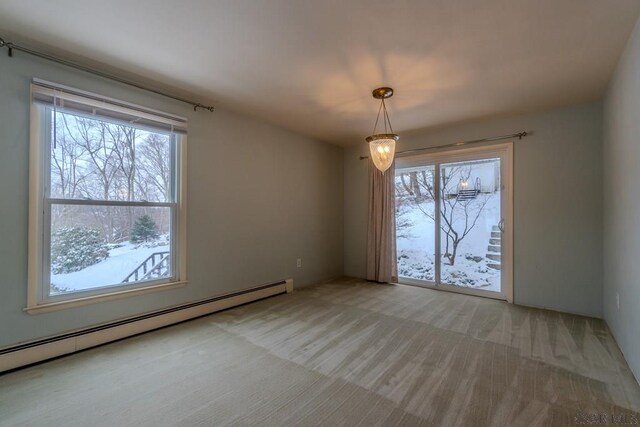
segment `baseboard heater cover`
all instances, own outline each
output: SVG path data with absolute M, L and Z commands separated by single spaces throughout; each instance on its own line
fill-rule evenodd
M 152 312 L 75 331 L 0 349 L 0 372 L 6 371 L 82 350 L 184 321 L 265 298 L 293 291 L 293 279 L 282 281 L 248 289 Z

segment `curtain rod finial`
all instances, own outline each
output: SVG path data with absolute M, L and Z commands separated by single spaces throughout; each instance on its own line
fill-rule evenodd
M 0 37 L 0 48 L 5 47 L 9 48 L 8 49 L 8 53 L 7 51 L 9 57 L 13 57 L 13 44 L 4 40 L 4 39 Z
M 215 108 L 213 106 L 209 106 L 201 104 L 197 103 L 199 104 L 194 104 L 194 108 L 193 106 L 194 111 L 197 111 L 198 107 L 199 108 L 205 109 L 211 112 L 213 112 Z

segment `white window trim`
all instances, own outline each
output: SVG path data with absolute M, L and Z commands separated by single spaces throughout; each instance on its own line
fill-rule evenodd
M 28 266 L 28 280 L 27 305 L 23 310 L 31 314 L 35 314 L 59 310 L 134 296 L 183 287 L 188 283 L 187 278 L 187 135 L 180 135 L 180 143 L 178 144 L 179 190 L 177 217 L 178 238 L 176 242 L 177 258 L 177 273 L 173 281 L 160 283 L 153 282 L 125 287 L 119 286 L 110 291 L 106 287 L 104 293 L 94 294 L 79 293 L 76 297 L 71 296 L 62 300 L 43 300 L 43 249 L 45 224 L 44 223 L 44 175 L 47 158 L 42 136 L 42 109 L 31 101 L 30 114 L 29 194 Z

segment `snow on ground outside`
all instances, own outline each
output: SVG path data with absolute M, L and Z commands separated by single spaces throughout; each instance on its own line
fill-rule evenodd
M 445 259 L 442 266 L 442 283 L 499 292 L 500 288 L 500 271 L 487 267 L 488 263 L 497 263 L 486 258 L 492 227 L 500 221 L 499 193 L 493 193 L 490 197 L 476 225 L 459 245 L 455 265 L 451 267 Z M 431 281 L 435 281 L 434 242 L 434 236 L 435 230 L 433 221 L 417 208 L 407 210 L 406 217 L 413 225 L 402 232 L 411 236 L 410 238 L 397 238 L 398 274 L 402 277 Z M 458 217 L 454 224 L 456 230 L 464 229 L 464 218 Z M 433 202 L 427 207 L 433 212 Z
M 103 261 L 76 272 L 63 274 L 51 274 L 51 280 L 52 284 L 62 289 L 66 289 L 69 291 L 86 290 L 109 285 L 118 285 L 147 258 L 153 253 L 158 252 L 165 252 L 170 250 L 169 244 L 162 244 L 155 246 L 152 244 L 134 244 L 127 242 L 120 247 L 109 250 L 109 257 Z

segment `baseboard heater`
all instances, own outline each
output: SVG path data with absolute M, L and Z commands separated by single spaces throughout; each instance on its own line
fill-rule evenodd
M 0 349 L 0 373 L 56 357 L 72 353 L 131 336 L 205 315 L 280 294 L 293 292 L 293 279 L 286 280 L 191 303 L 184 304 L 71 332 Z

